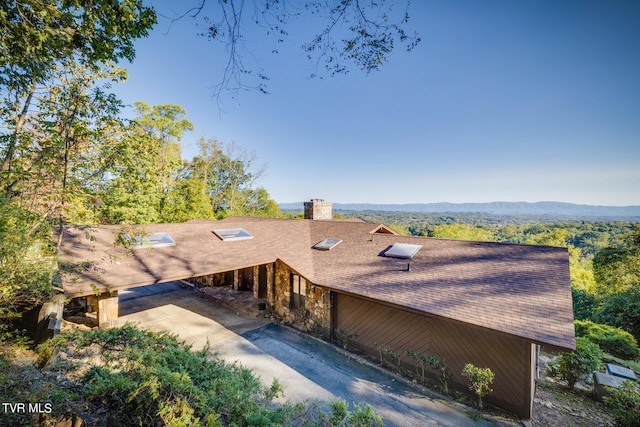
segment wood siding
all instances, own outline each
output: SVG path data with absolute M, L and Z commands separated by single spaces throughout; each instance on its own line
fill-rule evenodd
M 396 354 L 401 354 L 405 362 L 411 362 L 404 354 L 405 350 L 410 349 L 445 359 L 453 375 L 452 385 L 468 393 L 468 383 L 461 373 L 464 365 L 468 362 L 480 367 L 490 367 L 495 374 L 492 393 L 486 397 L 486 401 L 493 403 L 525 418 L 530 418 L 533 394 L 532 344 L 523 339 L 485 329 L 447 320 L 422 315 L 343 294 L 336 294 L 336 322 L 335 327 L 344 329 L 351 334 L 357 334 L 354 340 L 357 347 L 374 355 L 378 355 L 378 346 L 389 346 Z

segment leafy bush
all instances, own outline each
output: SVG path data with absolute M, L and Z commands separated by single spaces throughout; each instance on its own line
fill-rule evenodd
M 602 351 L 597 344 L 593 343 L 586 337 L 578 337 L 576 340 L 576 350 L 572 352 L 568 352 L 561 355 L 558 360 L 557 370 L 557 374 L 562 380 L 566 381 L 570 389 L 574 388 L 577 381 L 584 379 L 593 372 L 599 370 L 602 366 L 602 359 L 604 355 Z
M 636 339 L 629 333 L 621 329 L 611 326 L 603 324 L 597 324 L 587 320 L 577 320 L 574 322 L 576 336 L 588 338 L 591 341 L 599 345 L 601 349 L 618 357 L 625 359 L 636 359 L 640 354 L 640 350 L 637 345 Z
M 635 381 L 627 380 L 619 388 L 608 388 L 609 396 L 605 396 L 603 399 L 606 405 L 611 409 L 611 413 L 615 421 L 617 426 L 624 427 L 640 427 L 640 389 Z
M 440 358 L 433 356 L 420 353 L 411 349 L 405 350 L 405 354 L 419 363 L 419 368 L 416 364 L 416 372 L 424 384 L 425 380 L 425 368 L 427 368 L 435 374 L 442 385 L 444 391 L 447 395 L 449 392 L 448 383 L 452 376 L 448 367 L 445 359 Z
M 330 404 L 331 414 L 325 414 L 317 403 L 301 404 L 276 404 L 272 401 L 282 393 L 282 386 L 275 379 L 270 388 L 263 386 L 250 370 L 236 364 L 227 364 L 221 358 L 211 357 L 206 348 L 200 351 L 194 351 L 180 344 L 174 336 L 164 332 L 156 333 L 128 325 L 121 328 L 88 331 L 58 336 L 38 349 L 46 356 L 52 349 L 80 355 L 89 348 L 100 355 L 102 362 L 94 364 L 78 379 L 82 396 L 89 404 L 105 408 L 114 422 L 124 425 L 217 426 L 235 425 L 240 426 L 304 425 L 324 426 L 329 424 L 347 426 L 382 425 L 381 419 L 369 405 L 354 405 L 351 411 L 341 402 Z M 82 364 L 67 363 L 69 373 L 82 368 Z
M 480 368 L 468 363 L 463 367 L 462 375 L 468 379 L 471 384 L 469 387 L 478 397 L 479 408 L 483 410 L 483 403 L 482 398 L 487 394 L 493 391 L 490 386 L 494 379 L 495 375 L 490 368 Z

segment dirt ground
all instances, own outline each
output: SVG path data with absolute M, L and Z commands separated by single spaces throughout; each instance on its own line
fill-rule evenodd
M 530 425 L 542 427 L 551 426 L 571 427 L 575 426 L 588 427 L 615 426 L 607 412 L 604 404 L 595 400 L 592 393 L 592 386 L 584 384 L 578 384 L 575 391 L 570 391 L 566 385 L 552 378 L 548 377 L 545 369 L 541 365 L 540 378 L 536 391 L 534 400 L 533 417 Z

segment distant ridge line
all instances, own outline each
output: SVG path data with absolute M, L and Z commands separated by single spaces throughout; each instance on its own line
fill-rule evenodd
M 478 203 L 451 203 L 447 202 L 431 203 L 387 204 L 359 203 L 333 203 L 333 209 L 339 211 L 385 211 L 431 213 L 470 213 L 504 215 L 534 215 L 538 216 L 551 215 L 577 217 L 602 217 L 633 218 L 640 219 L 640 206 L 610 206 L 588 205 L 559 202 L 541 201 L 543 202 L 500 202 Z M 279 205 L 282 210 L 303 210 L 303 202 L 283 203 Z

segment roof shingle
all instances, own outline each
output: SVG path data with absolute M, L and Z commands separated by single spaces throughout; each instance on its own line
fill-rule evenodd
M 114 240 L 121 227 L 115 226 L 87 227 L 67 227 L 60 255 L 67 266 L 62 275 L 65 292 L 71 296 L 93 294 L 90 283 L 102 290 L 125 288 L 216 273 L 273 262 L 279 259 L 317 285 L 407 308 L 523 337 L 531 341 L 568 349 L 575 348 L 568 256 L 566 248 L 411 237 L 380 233 L 372 234 L 380 225 L 362 222 L 293 220 L 234 217 L 219 221 L 194 221 L 181 224 L 158 224 L 141 226 L 147 232 L 166 232 L 177 242 L 175 247 L 130 251 L 114 246 Z M 410 259 L 397 259 L 381 256 L 394 243 L 421 244 L 422 248 Z M 222 242 L 211 231 L 218 228 L 244 228 L 255 237 L 250 240 Z M 313 250 L 313 245 L 328 237 L 343 241 L 330 251 Z

